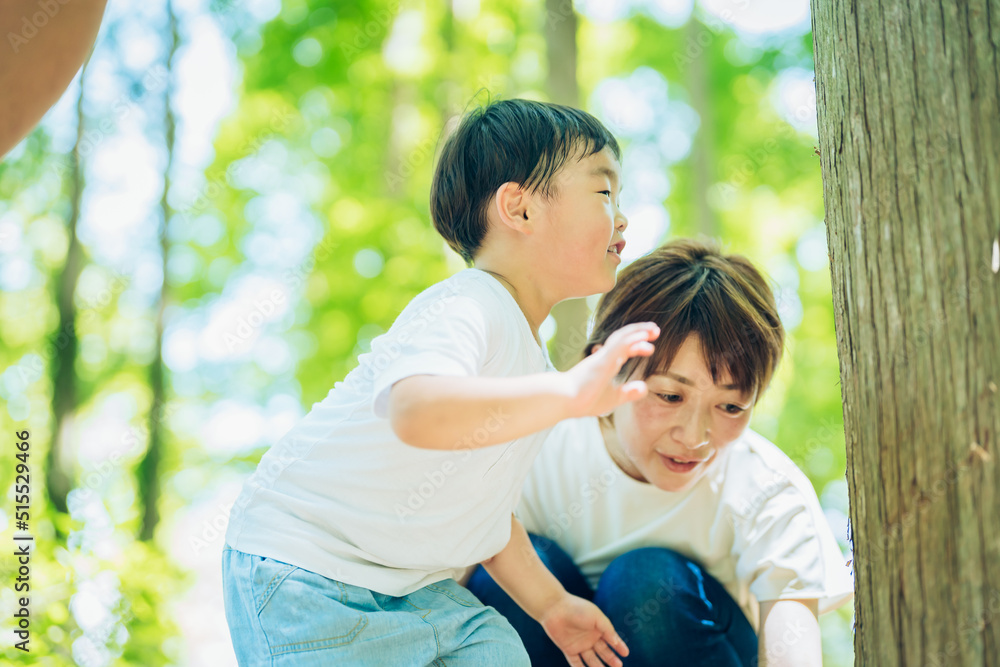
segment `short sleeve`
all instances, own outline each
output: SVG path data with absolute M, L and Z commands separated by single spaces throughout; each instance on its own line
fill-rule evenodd
M 434 375 L 473 376 L 479 374 L 490 352 L 491 329 L 496 328 L 488 305 L 467 296 L 450 295 L 443 298 L 432 299 L 403 321 L 393 325 L 389 332 L 373 340 L 370 356 L 367 360 L 373 379 L 373 413 L 380 418 L 387 416 L 389 391 L 394 383 L 406 377 L 423 374 Z
M 749 583 L 749 589 L 758 601 L 788 599 L 818 599 L 820 613 L 832 610 L 850 599 L 853 594 L 853 582 L 847 574 L 846 564 L 817 501 L 806 497 L 805 493 L 790 483 L 768 499 L 755 515 L 740 521 L 740 537 L 733 546 L 740 551 L 737 555 L 737 578 Z

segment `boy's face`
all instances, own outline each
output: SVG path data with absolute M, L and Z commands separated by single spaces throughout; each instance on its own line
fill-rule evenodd
M 618 207 L 621 184 L 621 168 L 610 149 L 605 149 L 579 160 L 569 160 L 554 177 L 552 197 L 547 200 L 540 196 L 534 198 L 535 231 L 538 266 L 544 267 L 554 289 L 565 298 L 577 297 L 606 292 L 614 286 L 624 240 L 621 234 L 627 226 L 627 220 Z
M 747 395 L 732 386 L 730 377 L 720 374 L 718 385 L 714 383 L 702 353 L 698 336 L 691 333 L 680 347 L 668 370 L 651 376 L 646 381 L 650 392 L 642 399 L 622 405 L 614 411 L 614 428 L 619 450 L 616 460 L 628 468 L 625 472 L 665 491 L 678 492 L 690 489 L 704 474 L 719 452 L 738 438 L 749 423 L 756 395 Z

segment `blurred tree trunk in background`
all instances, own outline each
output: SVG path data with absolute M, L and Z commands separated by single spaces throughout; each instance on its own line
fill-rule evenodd
M 579 90 L 577 75 L 577 20 L 572 0 L 545 0 L 545 32 L 548 67 L 547 81 L 551 102 L 576 107 L 580 107 Z M 551 314 L 556 323 L 556 331 L 549 345 L 550 359 L 557 370 L 565 370 L 574 365 L 580 357 L 587 338 L 587 325 L 590 312 L 584 297 L 562 301 L 552 309 Z
M 687 53 L 692 55 L 688 76 L 688 84 L 692 107 L 698 114 L 700 122 L 692 146 L 693 205 L 695 213 L 694 224 L 699 233 L 708 236 L 715 236 L 718 230 L 715 214 L 708 201 L 708 190 L 713 181 L 712 174 L 716 164 L 713 143 L 715 131 L 712 109 L 711 90 L 710 46 L 714 38 L 712 33 L 696 16 L 693 10 L 686 26 Z
M 168 202 L 171 168 L 173 164 L 176 124 L 172 106 L 174 86 L 172 81 L 168 81 L 164 89 L 164 140 L 167 159 L 164 167 L 161 203 L 161 223 L 158 233 L 160 243 L 163 279 L 159 296 L 155 324 L 155 341 L 153 358 L 148 369 L 151 399 L 148 421 L 149 440 L 147 449 L 137 468 L 137 477 L 141 510 L 141 522 L 139 538 L 145 542 L 153 538 L 159 519 L 158 505 L 161 491 L 160 480 L 164 441 L 164 420 L 166 396 L 162 353 L 165 309 L 169 296 L 169 284 L 167 267 L 170 247 L 167 230 L 172 210 Z M 172 2 L 167 0 L 166 7 L 169 35 L 169 47 L 165 58 L 168 77 L 173 78 L 172 66 L 178 45 L 177 21 Z
M 85 63 L 80 76 L 80 93 L 76 106 L 77 130 L 74 148 L 69 157 L 70 207 L 67 233 L 69 240 L 64 266 L 55 283 L 55 299 L 59 315 L 58 327 L 54 345 L 56 353 L 50 365 L 50 371 L 53 388 L 52 407 L 52 441 L 46 458 L 45 481 L 47 495 L 54 508 L 61 513 L 67 513 L 67 496 L 73 483 L 72 466 L 68 461 L 76 453 L 67 451 L 75 440 L 76 429 L 73 418 L 78 406 L 77 383 L 75 363 L 77 353 L 76 310 L 74 299 L 77 284 L 85 261 L 83 248 L 78 239 L 77 230 L 85 182 L 80 152 L 84 139 L 86 124 L 83 110 L 87 69 Z
M 1000 665 L 1000 471 L 997 448 L 1000 429 L 1000 144 L 1000 1 L 883 3 L 812 0 L 819 136 L 844 408 L 856 590 L 856 659 L 858 665 L 962 665 Z
M 578 107 L 580 103 L 577 75 L 577 19 L 572 0 L 545 0 L 545 33 L 548 68 L 547 73 L 547 84 L 552 102 Z

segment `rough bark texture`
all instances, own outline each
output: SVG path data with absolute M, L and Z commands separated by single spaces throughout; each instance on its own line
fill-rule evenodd
M 997 450 L 1000 425 L 1000 251 L 1000 18 L 1000 0 L 881 2 L 874 0 L 812 0 L 820 149 L 844 408 L 856 591 L 856 660 L 858 665 L 1000 666 L 1000 454 Z

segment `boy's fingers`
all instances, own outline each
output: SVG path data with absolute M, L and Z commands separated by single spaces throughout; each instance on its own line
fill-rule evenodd
M 652 355 L 655 349 L 652 343 L 641 339 L 625 343 L 621 349 L 615 348 L 617 353 L 613 360 L 615 372 L 617 372 L 626 362 L 630 357 L 641 356 L 648 356 Z
M 645 341 L 641 341 L 632 345 L 629 350 L 632 356 L 639 355 L 644 355 L 642 356 L 650 355 L 654 352 L 655 348 L 652 343 Z
M 611 647 L 621 655 L 628 656 L 629 650 L 625 643 L 614 629 L 613 624 L 606 617 L 598 622 L 598 629 L 602 634 L 602 640 L 599 644 L 605 643 Z
M 628 332 L 641 330 L 654 332 L 657 336 L 659 333 L 659 328 L 655 323 L 647 321 L 645 322 L 637 322 L 626 325 L 617 330 L 621 332 Z
M 614 653 L 604 641 L 599 641 L 595 649 L 597 653 L 606 665 L 610 665 L 612 667 L 622 667 L 622 662 Z
M 656 332 L 648 329 L 642 329 L 630 332 L 622 332 L 621 337 L 616 340 L 609 340 L 609 347 L 615 347 L 619 345 L 626 346 L 638 342 L 655 340 L 657 336 Z
M 617 330 L 609 336 L 607 344 L 612 346 L 620 342 L 620 339 L 624 339 L 635 338 L 641 340 L 655 340 L 659 334 L 659 328 L 656 324 L 649 322 L 642 322 L 627 325 Z
M 644 381 L 640 380 L 636 380 L 627 383 L 622 386 L 620 391 L 622 398 L 622 402 L 626 402 L 638 400 L 646 396 L 648 392 L 648 387 Z
M 624 641 L 613 631 L 610 633 L 605 633 L 604 638 L 608 645 L 614 649 L 620 656 L 628 656 L 629 650 Z

